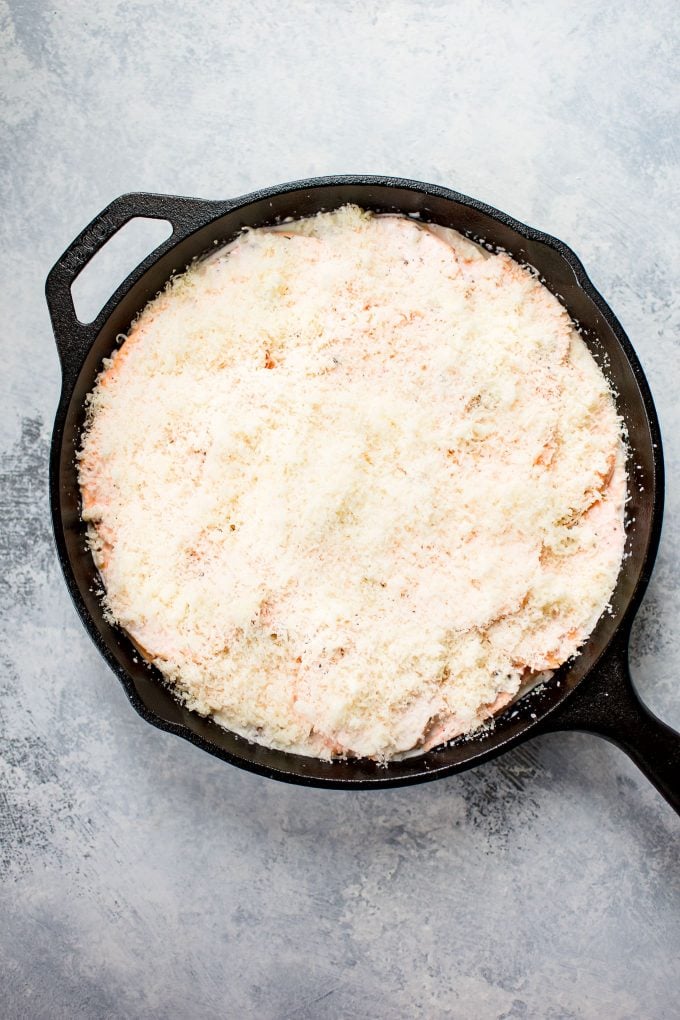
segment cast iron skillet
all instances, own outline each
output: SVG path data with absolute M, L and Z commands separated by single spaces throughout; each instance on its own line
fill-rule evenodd
M 269 777 L 310 786 L 356 788 L 399 786 L 439 778 L 482 763 L 539 733 L 576 728 L 598 733 L 622 747 L 676 809 L 680 812 L 680 736 L 657 718 L 640 702 L 629 676 L 627 648 L 632 621 L 648 582 L 659 541 L 664 491 L 661 440 L 656 412 L 641 366 L 617 319 L 589 280 L 579 260 L 566 245 L 482 203 L 441 187 L 396 178 L 344 176 L 315 179 L 276 186 L 232 200 L 210 201 L 150 194 L 128 194 L 115 199 L 72 243 L 47 276 L 46 294 L 64 378 L 53 432 L 50 467 L 50 502 L 57 550 L 68 588 L 88 632 L 121 682 L 134 708 L 151 724 L 181 736 L 225 761 Z M 362 760 L 325 762 L 257 746 L 186 710 L 176 701 L 155 670 L 143 662 L 124 633 L 106 623 L 97 597 L 98 579 L 82 527 L 75 463 L 86 395 L 92 387 L 102 361 L 114 348 L 116 335 L 126 332 L 132 319 L 173 273 L 218 242 L 228 242 L 245 226 L 254 227 L 339 206 L 349 202 L 377 211 L 420 215 L 421 219 L 452 227 L 534 266 L 583 330 L 584 338 L 613 384 L 630 439 L 630 493 L 627 553 L 612 602 L 612 614 L 603 616 L 580 655 L 561 668 L 545 689 L 527 696 L 501 715 L 488 733 L 385 766 Z M 75 315 L 70 286 L 90 259 L 124 224 L 136 216 L 169 220 L 173 234 L 130 274 L 93 322 L 84 325 Z

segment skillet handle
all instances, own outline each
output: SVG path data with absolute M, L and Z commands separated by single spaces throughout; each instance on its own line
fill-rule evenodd
M 641 701 L 630 677 L 628 654 L 628 634 L 617 638 L 591 676 L 585 679 L 571 698 L 546 719 L 545 731 L 580 730 L 595 733 L 609 740 L 625 751 L 676 811 L 680 814 L 680 734 L 656 717 Z
M 46 283 L 46 297 L 64 378 L 78 371 L 84 356 L 102 327 L 122 290 L 126 290 L 143 275 L 151 261 L 156 259 L 193 232 L 229 210 L 236 203 L 228 201 L 212 201 L 147 193 L 128 193 L 113 200 L 78 236 L 68 247 L 50 271 Z M 72 299 L 71 287 L 76 278 L 96 253 L 127 223 L 137 217 L 168 220 L 172 227 L 172 234 L 141 263 L 132 272 L 91 323 L 82 323 L 77 317 Z

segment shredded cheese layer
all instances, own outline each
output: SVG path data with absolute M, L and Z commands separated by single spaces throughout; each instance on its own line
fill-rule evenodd
M 252 230 L 174 279 L 142 312 L 122 345 L 105 363 L 92 394 L 78 463 L 84 514 L 109 613 L 155 664 L 190 708 L 259 743 L 314 756 L 356 755 L 385 759 L 472 731 L 508 702 L 529 678 L 554 669 L 579 649 L 608 603 L 618 572 L 624 546 L 625 457 L 620 423 L 608 384 L 563 307 L 531 272 L 504 254 L 490 254 L 453 231 L 394 216 L 375 216 L 351 206 L 277 228 Z

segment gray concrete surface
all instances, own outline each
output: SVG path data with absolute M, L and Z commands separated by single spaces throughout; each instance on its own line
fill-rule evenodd
M 680 727 L 678 648 L 680 529 L 678 361 L 680 185 L 677 7 L 669 0 L 612 3 L 319 0 L 182 3 L 0 0 L 2 251 L 0 297 L 2 447 L 0 525 L 1 686 L 0 841 L 0 1016 L 11 1018 L 377 1018 L 516 1018 L 677 1018 L 680 940 L 677 818 L 620 751 L 587 734 L 546 737 L 470 774 L 416 789 L 352 795 L 284 787 L 234 770 L 140 721 L 87 637 L 69 601 L 52 549 L 45 491 L 49 432 L 59 390 L 59 370 L 42 293 L 47 270 L 80 228 L 117 194 L 133 189 L 221 197 L 312 174 L 380 171 L 443 183 L 488 201 L 572 244 L 629 331 L 659 404 L 669 472 L 667 517 L 656 571 L 632 638 L 633 671 L 643 695 L 657 712 Z

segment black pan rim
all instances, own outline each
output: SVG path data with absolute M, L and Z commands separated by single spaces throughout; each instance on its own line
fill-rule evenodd
M 508 226 L 524 238 L 551 247 L 570 268 L 578 286 L 592 302 L 610 327 L 632 370 L 637 384 L 653 444 L 654 497 L 651 523 L 636 585 L 607 644 L 586 674 L 538 719 L 525 723 L 521 731 L 488 747 L 470 741 L 471 756 L 457 763 L 429 765 L 426 754 L 422 756 L 423 768 L 405 775 L 389 775 L 389 766 L 376 766 L 376 776 L 358 779 L 304 775 L 305 762 L 313 762 L 316 769 L 320 768 L 320 761 L 282 752 L 291 762 L 291 771 L 270 767 L 229 752 L 182 725 L 162 718 L 148 708 L 138 693 L 131 677 L 111 652 L 84 603 L 67 553 L 60 507 L 60 460 L 66 415 L 73 393 L 73 386 L 63 385 L 54 425 L 50 455 L 50 504 L 55 544 L 68 589 L 82 622 L 99 650 L 120 681 L 131 704 L 145 721 L 164 731 L 174 733 L 212 755 L 252 773 L 298 785 L 337 789 L 368 789 L 409 786 L 461 772 L 492 759 L 534 735 L 549 729 L 550 716 L 575 695 L 604 658 L 616 638 L 627 639 L 633 619 L 649 582 L 660 539 L 663 509 L 664 485 L 663 452 L 658 418 L 649 386 L 634 348 L 614 313 L 589 278 L 579 258 L 567 244 L 551 235 L 532 227 L 485 203 L 447 188 L 409 179 L 368 175 L 337 175 L 290 182 L 255 191 L 230 201 L 205 201 L 206 216 L 196 231 L 231 212 L 278 195 L 342 185 L 404 189 L 455 202 L 475 210 Z M 95 321 L 98 325 L 97 336 L 104 329 L 112 312 L 138 279 L 140 270 L 146 273 L 157 262 L 156 253 L 152 253 L 118 288 Z

